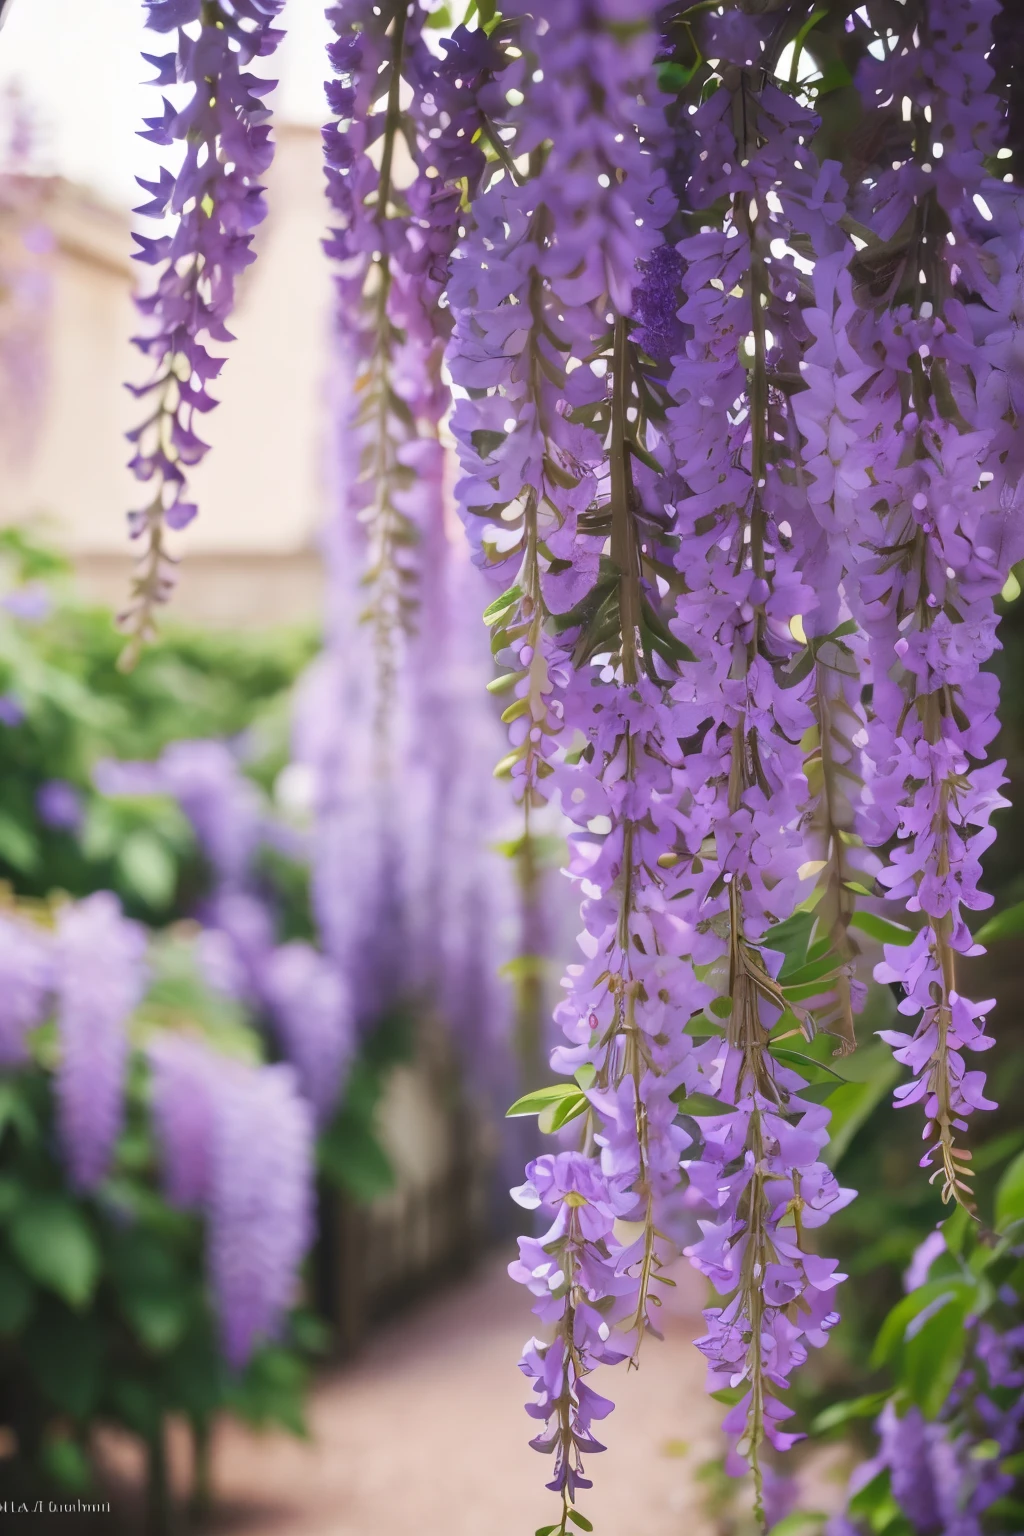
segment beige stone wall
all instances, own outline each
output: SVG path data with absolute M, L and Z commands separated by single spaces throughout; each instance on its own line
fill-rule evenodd
M 327 442 L 323 387 L 329 361 L 330 274 L 319 245 L 326 224 L 319 141 L 314 128 L 279 127 L 278 152 L 269 181 L 270 216 L 258 235 L 259 259 L 242 280 L 233 328 L 237 339 L 215 391 L 223 403 L 199 427 L 213 449 L 192 480 L 201 515 L 173 546 L 183 561 L 177 611 L 210 622 L 252 624 L 312 616 L 321 597 L 315 533 L 324 516 L 324 465 Z M 0 477 L 0 519 L 34 518 L 48 525 L 74 557 L 91 592 L 117 604 L 130 566 L 125 513 L 140 495 L 124 465 L 130 452 L 123 436 L 140 410 L 122 382 L 144 380 L 147 362 L 128 342 L 137 322 L 131 299 L 132 284 L 147 273 L 131 260 L 130 220 L 58 180 L 48 188 L 46 216 L 55 234 L 50 397 L 38 441 L 26 466 L 7 466 Z

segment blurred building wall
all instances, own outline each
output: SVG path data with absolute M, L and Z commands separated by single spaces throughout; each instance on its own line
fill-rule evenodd
M 241 281 L 229 358 L 213 391 L 223 403 L 198 426 L 213 451 L 191 477 L 200 516 L 171 546 L 183 561 L 173 609 L 183 617 L 220 625 L 258 625 L 316 617 L 321 599 L 321 573 L 315 535 L 324 515 L 325 385 L 329 360 L 330 273 L 319 244 L 326 225 L 319 136 L 314 128 L 278 125 L 276 161 L 268 179 L 269 217 L 257 235 L 258 260 Z M 0 480 L 0 519 L 32 521 L 48 529 L 73 558 L 86 591 L 116 607 L 123 602 L 132 566 L 124 513 L 144 497 L 125 467 L 130 450 L 123 436 L 146 408 L 123 388 L 124 381 L 144 382 L 149 362 L 128 342 L 139 322 L 131 302 L 132 287 L 147 272 L 131 259 L 130 220 L 59 178 L 46 186 L 44 216 L 55 236 L 48 400 L 39 435 L 24 463 L 4 467 Z

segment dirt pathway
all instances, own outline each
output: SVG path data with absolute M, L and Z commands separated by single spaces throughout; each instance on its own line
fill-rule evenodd
M 530 1423 L 522 1409 L 529 1388 L 515 1366 L 522 1340 L 531 1330 L 525 1295 L 495 1263 L 377 1335 L 353 1364 L 323 1380 L 310 1407 L 312 1443 L 300 1444 L 282 1435 L 254 1436 L 229 1423 L 222 1426 L 215 1448 L 215 1487 L 218 1511 L 214 1530 L 256 1536 L 528 1536 L 555 1517 L 556 1498 L 542 1487 L 550 1462 L 527 1447 Z M 700 1327 L 700 1287 L 685 1270 L 665 1324 L 666 1340 L 645 1342 L 642 1370 L 606 1372 L 606 1389 L 617 1401 L 615 1413 L 599 1427 L 609 1452 L 589 1459 L 596 1487 L 581 1506 L 603 1536 L 701 1536 L 708 1530 L 692 1471 L 715 1449 L 718 1412 L 702 1392 L 703 1362 L 690 1342 Z

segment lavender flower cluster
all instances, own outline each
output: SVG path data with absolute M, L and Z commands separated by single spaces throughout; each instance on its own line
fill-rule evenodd
M 198 911 L 203 926 L 198 941 L 199 959 L 207 981 L 267 1020 L 282 1054 L 295 1070 L 300 1089 L 321 1124 L 331 1116 L 342 1092 L 355 1045 L 350 991 L 344 971 L 307 942 L 292 941 L 278 946 L 272 902 L 258 879 L 258 855 L 268 845 L 291 853 L 303 852 L 302 841 L 266 808 L 256 784 L 242 770 L 235 750 L 218 740 L 175 741 L 154 761 L 103 761 L 95 769 L 96 784 L 106 795 L 167 795 L 176 800 L 190 823 L 211 872 L 211 887 Z
M 250 72 L 249 64 L 274 52 L 284 34 L 273 26 L 285 0 L 146 0 L 148 27 L 160 34 L 177 33 L 172 52 L 143 56 L 158 72 L 153 84 L 166 89 L 185 88 L 189 98 L 180 108 L 164 96 L 161 115 L 147 120 L 141 137 L 168 149 L 181 142 L 185 153 L 176 171 L 164 166 L 157 181 L 139 179 L 148 199 L 135 212 L 150 220 L 174 220 L 172 233 L 134 236 L 139 246 L 136 259 L 160 270 L 155 287 L 136 300 L 146 324 L 134 343 L 155 366 L 151 380 L 131 391 L 147 405 L 148 415 L 129 435 L 135 449 L 130 468 L 152 493 L 145 505 L 129 515 L 130 531 L 144 546 L 125 623 L 131 632 L 128 660 L 152 629 L 154 609 L 167 598 L 173 584 L 172 563 L 165 546 L 165 528 L 184 529 L 198 510 L 187 494 L 187 471 L 201 461 L 209 447 L 198 434 L 198 422 L 217 403 L 208 389 L 224 364 L 209 348 L 232 340 L 227 324 L 234 306 L 237 279 L 254 259 L 253 235 L 267 212 L 261 182 L 274 156 L 265 97 L 276 82 Z
M 298 1269 L 312 1241 L 313 1117 L 290 1066 L 254 1067 L 229 1060 L 187 1037 L 163 1034 L 149 1044 L 154 1119 L 162 1152 L 167 1198 L 177 1207 L 204 1211 L 207 1221 L 207 1259 L 220 1322 L 222 1350 L 230 1366 L 242 1368 L 259 1341 L 274 1337 L 295 1297 Z
M 168 1200 L 184 1209 L 201 1209 L 206 1216 L 209 1266 L 225 1357 L 235 1369 L 244 1365 L 258 1341 L 274 1336 L 294 1299 L 299 1268 L 312 1240 L 313 1112 L 291 1066 L 256 1067 L 227 1059 L 198 1041 L 179 1034 L 153 1035 L 146 1048 L 151 1074 L 152 1111 Z M 97 1193 L 111 1170 L 126 1114 L 132 1018 L 148 985 L 147 936 L 142 926 L 125 918 L 115 896 L 104 890 L 59 910 L 53 930 L 13 912 L 0 917 L 0 1071 L 21 1071 L 32 1062 L 31 1031 L 55 1016 L 59 1052 L 55 1086 L 59 1143 L 72 1187 L 84 1193 Z M 322 990 L 314 981 L 307 998 L 314 1014 L 323 1014 Z
M 845 1054 L 864 989 L 851 922 L 862 899 L 883 894 L 910 914 L 909 943 L 888 943 L 876 979 L 898 985 L 916 1033 L 885 1035 L 914 1076 L 896 1101 L 924 1103 L 929 1163 L 945 1197 L 970 1203 L 965 1115 L 989 1105 L 963 1051 L 985 1048 L 984 1012 L 957 991 L 954 955 L 977 953 L 961 911 L 989 904 L 977 886 L 1002 772 L 984 759 L 995 729 L 995 679 L 981 669 L 996 644 L 993 603 L 1023 547 L 1016 501 L 1017 405 L 1011 359 L 1022 252 L 1015 191 L 995 176 L 1000 110 L 988 61 L 994 8 L 937 0 L 894 33 L 866 6 L 846 26 L 865 55 L 857 77 L 865 139 L 895 98 L 904 102 L 899 164 L 818 162 L 813 94 L 796 88 L 797 23 L 785 10 L 759 19 L 732 5 L 677 24 L 696 39 L 702 86 L 672 103 L 659 90 L 654 62 L 673 50 L 673 18 L 584 2 L 516 28 L 517 94 L 500 167 L 471 207 L 448 287 L 455 323 L 448 364 L 461 391 L 452 418 L 464 475 L 455 491 L 480 563 L 514 581 L 496 605 L 511 691 L 509 769 L 531 796 L 555 790 L 576 826 L 571 869 L 584 895 L 583 962 L 569 967 L 554 1069 L 571 1075 L 554 1126 L 582 1117 L 581 1152 L 538 1159 L 519 1198 L 559 1213 L 546 1239 L 525 1238 L 514 1274 L 540 1297 L 535 1310 L 556 1334 L 524 1355 L 567 1518 L 581 1482 L 580 1451 L 598 1449 L 584 1377 L 596 1364 L 636 1356 L 614 1334 L 647 1328 L 682 1186 L 701 1233 L 684 1250 L 724 1298 L 706 1312 L 709 1386 L 736 1397 L 724 1424 L 762 1499 L 761 1445 L 791 1445 L 780 1389 L 836 1323 L 837 1266 L 812 1248 L 809 1234 L 851 1199 L 822 1160 L 829 1122 L 786 1035 L 831 1031 Z M 803 912 L 809 931 L 797 966 L 783 972 Z

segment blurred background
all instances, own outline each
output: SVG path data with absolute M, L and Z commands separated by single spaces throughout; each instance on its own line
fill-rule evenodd
M 324 25 L 317 5 L 295 5 L 276 73 L 277 150 L 255 265 L 244 279 L 207 462 L 194 475 L 201 516 L 175 546 L 183 561 L 171 612 L 134 673 L 119 672 L 116 620 L 133 565 L 123 520 L 134 495 L 124 439 L 137 409 L 123 382 L 138 379 L 130 231 L 135 175 L 153 171 L 153 150 L 133 135 L 152 104 L 138 56 L 145 43 L 135 0 L 15 0 L 0 48 L 0 1498 L 73 1507 L 82 1530 L 394 1533 L 513 1536 L 551 1519 L 514 1361 L 532 1327 L 526 1299 L 504 1274 L 519 1216 L 505 1192 L 540 1139 L 535 1120 L 504 1120 L 506 1105 L 547 1077 L 545 1042 L 560 969 L 573 955 L 573 891 L 558 874 L 563 830 L 553 815 L 528 829 L 492 767 L 503 751 L 482 610 L 489 600 L 453 530 L 442 564 L 446 611 L 429 694 L 400 700 L 401 768 L 382 794 L 372 753 L 372 702 L 360 693 L 358 600 L 337 512 L 346 466 L 339 441 L 319 135 Z M 873 1033 L 892 1019 L 893 998 L 873 985 L 835 1116 L 832 1162 L 863 1195 L 829 1226 L 829 1243 L 851 1273 L 840 1332 L 796 1388 L 802 1427 L 817 1426 L 774 1513 L 793 1536 L 839 1506 L 867 1412 L 835 1413 L 886 1382 L 867 1349 L 918 1245 L 942 1213 L 917 1168 L 917 1123 L 889 1108 L 897 1068 Z M 621 1378 L 588 1512 L 610 1536 L 746 1531 L 745 1500 L 721 1471 L 720 1406 L 705 1397 L 697 1352 L 702 1286 L 685 1265 L 639 1374 Z M 993 1086 L 1000 1103 L 975 1148 L 983 1204 L 1021 1145 L 1018 974 L 1010 946 L 993 945 L 969 990 L 999 996 Z M 1005 594 L 1003 753 L 1016 780 L 1021 764 L 1022 607 L 1011 583 Z M 988 864 L 1000 908 L 1024 898 L 1018 813 L 1008 811 Z M 75 1056 L 82 1034 L 105 1041 L 104 1065 Z M 84 977 L 92 1013 L 75 1014 L 75 981 Z

